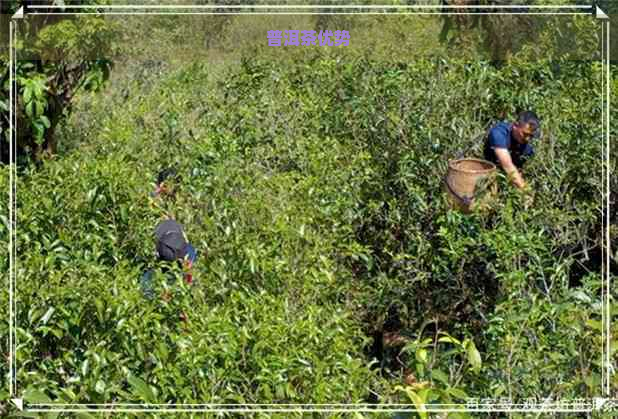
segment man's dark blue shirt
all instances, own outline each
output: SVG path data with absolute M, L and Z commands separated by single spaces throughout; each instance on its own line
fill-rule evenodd
M 499 166 L 500 164 L 494 151 L 493 148 L 500 148 L 507 149 L 510 153 L 513 162 L 516 167 L 521 168 L 528 158 L 534 154 L 534 148 L 529 144 L 521 144 L 511 137 L 512 127 L 512 123 L 499 122 L 492 127 L 486 140 L 484 148 L 484 158 Z

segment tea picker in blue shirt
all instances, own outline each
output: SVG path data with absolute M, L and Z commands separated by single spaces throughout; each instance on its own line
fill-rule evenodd
M 513 181 L 516 187 L 520 189 L 524 189 L 526 184 L 520 172 L 524 164 L 534 153 L 533 147 L 530 143 L 531 139 L 539 137 L 540 122 L 536 114 L 531 111 L 524 111 L 519 114 L 517 120 L 512 123 L 499 122 L 491 128 L 485 142 L 484 149 L 484 155 L 485 159 L 492 162 L 501 167 Z
M 159 261 L 166 262 L 177 262 L 180 268 L 185 270 L 184 278 L 187 283 L 191 284 L 193 281 L 191 269 L 197 258 L 197 251 L 186 239 L 181 225 L 173 219 L 168 219 L 159 223 L 155 229 L 156 243 L 156 250 Z M 153 282 L 154 270 L 150 269 L 141 276 L 140 285 L 146 297 L 150 299 L 154 297 Z M 166 271 L 166 267 L 163 263 L 162 270 Z

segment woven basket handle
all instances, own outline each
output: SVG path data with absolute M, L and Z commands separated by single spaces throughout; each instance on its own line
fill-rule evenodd
M 475 196 L 474 195 L 472 196 L 460 195 L 453 189 L 448 180 L 448 176 L 445 176 L 444 181 L 446 185 L 449 190 L 455 197 L 461 201 L 467 206 L 471 204 Z

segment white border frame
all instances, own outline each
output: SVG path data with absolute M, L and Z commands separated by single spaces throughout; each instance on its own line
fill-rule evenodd
M 328 12 L 328 14 L 402 14 L 441 15 L 462 14 L 509 15 L 513 14 L 562 15 L 591 14 L 595 11 L 593 6 L 567 5 L 554 6 L 548 5 L 482 5 L 443 6 L 425 5 L 231 5 L 203 5 L 199 6 L 183 5 L 161 5 L 55 6 L 32 5 L 26 8 L 34 15 L 48 14 L 63 15 L 90 14 L 128 15 L 203 14 L 243 15 L 248 14 L 317 15 L 325 12 L 276 12 L 277 9 L 337 10 L 353 9 L 357 12 Z M 255 412 L 282 413 L 321 412 L 325 413 L 348 412 L 418 412 L 412 404 L 206 404 L 148 404 L 114 403 L 103 404 L 73 403 L 30 404 L 24 409 L 22 399 L 12 399 L 20 410 L 28 412 L 226 412 Z M 613 371 L 609 352 L 611 335 L 610 298 L 610 276 L 609 272 L 610 252 L 609 220 L 610 126 L 609 106 L 610 100 L 610 69 L 609 58 L 610 36 L 610 20 L 601 20 L 601 62 L 606 71 L 606 78 L 601 75 L 605 95 L 602 94 L 602 137 L 607 141 L 605 149 L 606 165 L 602 173 L 606 207 L 603 213 L 606 245 L 604 266 L 603 298 L 602 302 L 603 346 L 602 391 L 606 397 L 610 395 L 610 378 Z M 16 332 L 15 275 L 16 245 L 15 241 L 16 215 L 16 131 L 17 127 L 14 112 L 14 78 L 16 55 L 13 43 L 17 23 L 12 19 L 9 24 L 10 106 L 10 140 L 9 241 L 10 252 L 9 257 L 9 390 L 11 397 L 17 397 L 16 356 L 17 339 Z M 594 399 L 582 399 L 539 402 L 529 404 L 483 402 L 461 409 L 462 404 L 439 404 L 425 405 L 425 412 L 590 412 L 613 406 L 617 401 L 599 397 Z M 529 10 L 533 9 L 570 10 L 579 10 L 579 12 L 483 12 L 489 10 L 511 9 Z M 272 10 L 265 12 L 197 12 L 197 10 L 224 9 L 259 9 Z M 181 13 L 167 12 L 115 12 L 114 10 L 146 10 L 185 9 L 190 11 Z M 475 9 L 470 12 L 414 12 L 415 9 Z M 97 9 L 97 12 L 63 12 L 72 9 Z M 37 12 L 36 9 L 60 9 L 64 11 L 52 13 Z M 382 11 L 361 11 L 366 9 Z M 100 10 L 109 10 L 101 14 Z

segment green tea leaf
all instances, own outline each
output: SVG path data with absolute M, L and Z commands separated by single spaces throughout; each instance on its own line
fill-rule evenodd
M 449 378 L 447 374 L 442 371 L 437 369 L 432 369 L 431 374 L 433 379 L 447 385 L 449 384 Z
M 41 319 L 42 324 L 47 324 L 47 323 L 51 317 L 55 310 L 53 307 L 50 307 Z
M 24 89 L 23 94 L 24 102 L 28 103 L 31 102 L 32 98 L 32 90 L 29 86 L 25 86 Z
M 443 336 L 438 339 L 439 344 L 440 343 L 452 343 L 458 345 L 462 344 L 461 343 L 460 341 L 450 336 Z
M 462 390 L 458 388 L 453 387 L 453 388 L 448 389 L 449 394 L 459 399 L 460 399 L 464 400 L 468 398 L 468 395 Z
M 103 394 L 105 390 L 105 383 L 101 380 L 96 381 L 95 390 L 96 391 L 99 393 Z
M 45 127 L 46 128 L 50 128 L 51 125 L 49 120 L 46 115 L 41 115 L 39 118 Z
M 466 347 L 467 357 L 469 362 L 472 367 L 473 371 L 479 372 L 482 365 L 482 362 L 480 354 L 472 340 L 467 340 Z
M 52 402 L 51 398 L 45 393 L 41 391 L 32 389 L 27 389 L 23 395 L 23 399 L 29 403 L 40 404 L 47 404 Z
M 89 360 L 87 359 L 85 360 L 84 360 L 82 364 L 81 369 L 82 376 L 86 376 L 89 370 Z
M 420 349 L 418 349 L 415 353 L 416 360 L 421 363 L 426 364 L 427 362 L 427 350 L 422 348 Z
M 409 388 L 406 388 L 406 393 L 410 399 L 411 400 L 412 400 L 417 410 L 418 415 L 422 419 L 427 419 L 428 417 L 425 406 L 423 398 L 418 394 L 414 391 Z
M 144 400 L 149 402 L 154 400 L 155 397 L 151 389 L 146 382 L 137 376 L 129 375 L 127 379 L 129 383 L 134 390 L 137 395 L 138 395 Z

